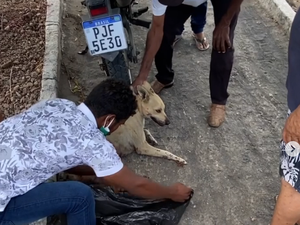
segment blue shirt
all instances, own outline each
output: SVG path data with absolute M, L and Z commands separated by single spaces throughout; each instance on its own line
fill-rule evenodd
M 291 29 L 289 45 L 288 54 L 288 75 L 286 83 L 286 85 L 288 92 L 287 101 L 288 99 L 288 105 L 289 109 L 293 112 L 300 104 L 300 10 L 298 10 L 294 19 Z

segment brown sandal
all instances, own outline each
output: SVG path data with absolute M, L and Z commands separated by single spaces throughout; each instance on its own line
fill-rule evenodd
M 193 37 L 195 41 L 197 49 L 200 51 L 204 51 L 208 50 L 210 46 L 208 42 L 207 41 L 206 37 L 205 37 L 201 40 L 197 38 L 195 34 L 193 34 Z M 206 46 L 206 47 L 203 46 L 207 45 Z

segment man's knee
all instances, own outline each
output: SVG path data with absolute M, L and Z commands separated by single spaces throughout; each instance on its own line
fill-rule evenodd
M 90 202 L 88 203 L 94 202 L 94 198 L 92 190 L 89 186 L 81 182 L 77 181 L 68 181 L 69 189 L 69 193 L 76 197 L 80 198 L 82 201 L 82 203 L 85 203 Z

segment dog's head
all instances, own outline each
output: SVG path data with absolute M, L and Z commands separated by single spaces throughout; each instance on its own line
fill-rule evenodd
M 151 87 L 151 86 L 148 82 L 144 82 L 143 85 L 141 85 L 137 86 L 137 90 L 138 94 L 137 93 L 138 108 L 140 112 L 141 113 L 142 113 L 144 117 L 149 117 L 155 122 L 161 126 L 167 125 L 171 124 L 165 112 L 165 106 L 162 100 L 154 91 Z

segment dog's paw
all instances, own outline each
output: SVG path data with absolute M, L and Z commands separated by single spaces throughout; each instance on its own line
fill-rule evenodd
M 180 158 L 177 160 L 176 160 L 178 165 L 181 166 L 183 166 L 187 164 L 187 163 L 184 159 Z

